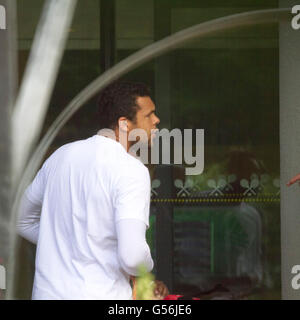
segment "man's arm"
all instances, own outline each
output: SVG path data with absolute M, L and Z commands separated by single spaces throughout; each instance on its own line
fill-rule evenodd
M 123 219 L 116 224 L 116 228 L 118 240 L 118 255 L 121 266 L 127 273 L 134 276 L 138 276 L 138 269 L 142 264 L 148 272 L 152 270 L 153 266 L 153 262 L 148 244 L 147 244 L 145 236 L 146 230 L 146 224 L 139 220 L 133 219 Z
M 45 163 L 42 168 L 41 168 L 32 182 L 27 188 L 22 198 L 19 211 L 19 215 L 17 225 L 17 230 L 20 235 L 29 241 L 36 244 L 38 240 L 40 222 L 40 218 L 43 200 L 46 182 L 45 175 Z
M 146 230 L 149 226 L 150 192 L 151 189 L 148 169 L 141 164 L 134 163 L 124 166 L 120 165 L 115 186 L 114 203 L 115 213 L 114 211 L 116 229 L 118 241 L 118 254 L 121 267 L 130 275 L 138 275 L 138 267 L 142 264 L 150 271 L 153 267 L 153 262 L 151 256 L 150 250 L 146 241 Z
M 17 225 L 17 230 L 20 236 L 33 243 L 37 244 L 39 232 L 39 228 L 41 209 L 42 207 L 40 203 L 34 202 L 27 197 L 27 192 L 25 192 L 21 201 L 19 213 L 19 217 Z
M 132 219 L 125 219 L 121 220 L 117 223 L 118 251 L 118 256 L 121 267 L 129 274 L 134 276 L 138 276 L 138 269 L 142 264 L 146 269 L 149 273 L 153 268 L 154 263 L 152 259 L 150 249 L 146 241 L 145 235 L 146 231 L 146 224 L 138 220 Z M 170 293 L 166 285 L 161 281 L 155 280 L 154 289 L 153 293 L 156 299 L 162 299 Z

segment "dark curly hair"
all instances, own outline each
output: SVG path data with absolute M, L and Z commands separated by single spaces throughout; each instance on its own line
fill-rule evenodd
M 118 119 L 121 117 L 125 117 L 129 120 L 136 122 L 136 112 L 138 111 L 139 107 L 136 102 L 138 97 L 150 97 L 150 90 L 148 86 L 142 83 L 125 81 L 118 81 L 111 84 L 101 91 L 98 100 L 98 122 L 101 129 L 107 128 L 108 129 L 115 129 L 118 124 Z

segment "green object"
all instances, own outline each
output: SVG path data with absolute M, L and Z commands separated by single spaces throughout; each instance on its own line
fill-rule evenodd
M 152 300 L 154 295 L 153 293 L 154 289 L 154 277 L 151 273 L 147 272 L 147 271 L 144 265 L 139 266 L 139 276 L 136 280 L 136 300 Z

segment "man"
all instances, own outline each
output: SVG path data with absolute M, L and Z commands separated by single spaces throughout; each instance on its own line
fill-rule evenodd
M 148 142 L 152 143 L 152 134 L 160 120 L 155 114 L 155 108 L 148 89 L 144 84 L 127 82 L 117 82 L 104 89 L 99 98 L 99 120 L 100 130 L 98 134 L 85 140 L 78 141 L 62 146 L 47 159 L 33 181 L 24 194 L 21 206 L 18 228 L 20 235 L 37 245 L 35 274 L 32 299 L 132 299 L 132 290 L 130 283 L 130 276 L 137 276 L 139 266 L 144 265 L 149 272 L 153 269 L 153 262 L 145 237 L 146 230 L 149 226 L 150 184 L 149 172 L 142 162 L 128 153 L 133 142 L 128 141 L 128 134 L 135 129 L 143 129 L 147 134 Z M 157 297 L 162 298 L 169 293 L 166 287 L 162 282 L 157 281 L 155 291 Z

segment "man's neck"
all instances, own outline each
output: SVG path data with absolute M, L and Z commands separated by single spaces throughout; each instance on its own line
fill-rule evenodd
M 111 139 L 121 144 L 121 146 L 127 151 L 125 152 L 129 152 L 130 146 L 130 144 L 127 139 L 127 135 L 123 137 L 120 139 L 119 135 L 118 130 L 106 129 L 102 129 L 97 132 L 98 135 L 106 137 Z

